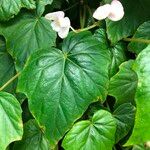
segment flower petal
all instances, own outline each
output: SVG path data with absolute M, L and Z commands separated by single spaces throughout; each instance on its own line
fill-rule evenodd
M 70 27 L 70 23 L 71 25 L 70 20 L 68 17 L 64 17 L 66 18 L 59 18 L 59 23 L 61 27 Z
M 61 28 L 59 24 L 58 25 L 57 21 L 53 21 L 51 24 L 53 30 L 57 32 L 59 32 Z
M 54 21 L 59 19 L 60 18 L 64 18 L 65 15 L 63 11 L 56 11 L 58 12 L 49 13 L 45 15 L 45 18 L 49 20 L 53 20 Z
M 69 32 L 69 28 L 67 27 L 63 27 L 65 28 L 61 28 L 61 29 L 58 33 L 59 37 L 63 39 L 66 38 Z
M 110 12 L 111 7 L 110 4 L 105 4 L 105 5 L 98 7 L 94 13 L 93 16 L 95 19 L 100 20 L 107 18 Z
M 113 21 L 118 21 L 122 19 L 124 15 L 124 10 L 123 6 L 120 1 L 116 0 L 113 0 L 111 4 L 111 11 L 109 15 L 108 16 L 109 19 Z

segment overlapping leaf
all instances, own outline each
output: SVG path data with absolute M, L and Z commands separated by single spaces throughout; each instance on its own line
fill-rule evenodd
M 15 67 L 13 60 L 9 54 L 7 53 L 5 43 L 3 38 L 1 36 L 0 38 L 0 87 L 2 86 L 11 78 L 16 74 Z M 7 86 L 7 88 L 5 88 L 5 92 L 6 91 L 11 93 L 14 92 L 15 86 L 16 88 L 15 82 L 12 83 L 8 85 L 10 86 Z
M 110 77 L 111 77 L 117 73 L 119 69 L 120 64 L 125 61 L 127 60 L 126 51 L 126 46 L 123 42 L 119 42 L 117 43 L 113 46 L 110 45 L 108 40 L 107 37 L 106 31 L 103 29 L 101 28 L 97 30 L 94 36 L 100 41 L 101 47 L 102 48 L 106 50 L 106 51 L 110 51 L 110 56 L 111 60 L 110 69 L 109 67 Z
M 5 150 L 6 148 L 11 142 L 19 140 L 22 138 L 23 130 L 23 126 L 21 116 L 22 111 L 19 103 L 16 99 L 15 97 L 10 94 L 4 92 L 0 92 L 0 123 L 1 121 L 0 130 L 0 148 L 1 150 Z
M 137 109 L 136 114 L 135 123 L 134 127 L 133 132 L 129 140 L 126 145 L 130 145 L 144 143 L 150 140 L 150 76 L 149 78 L 150 70 L 150 46 L 149 46 L 141 52 L 138 56 L 134 65 L 134 69 L 138 76 L 138 85 L 135 98 Z
M 128 103 L 125 103 L 121 105 L 116 109 L 115 110 L 113 113 L 113 115 L 115 118 L 117 124 L 116 137 L 116 143 L 120 140 L 127 135 L 132 128 L 134 124 L 135 112 L 135 108 L 132 104 Z
M 150 15 L 149 11 L 150 5 L 150 1 L 148 0 L 120 0 L 124 7 L 125 11 L 125 15 L 123 19 L 119 21 L 115 22 L 108 20 L 107 21 L 107 28 L 108 38 L 113 42 L 111 43 L 115 43 L 120 40 L 131 35 L 135 32 L 139 25 L 145 22 L 146 21 L 150 20 Z M 109 2 L 112 0 L 105 0 L 105 2 Z
M 32 56 L 29 60 L 27 65 L 21 76 L 19 81 L 18 90 L 25 93 L 29 99 L 29 103 L 30 109 L 32 113 L 41 125 L 45 127 L 45 132 L 51 143 L 52 148 L 71 126 L 75 120 L 77 120 L 83 113 L 87 109 L 88 105 L 99 98 L 102 100 L 105 100 L 107 94 L 108 80 L 108 69 L 110 61 L 108 58 L 109 54 L 104 50 L 99 48 L 100 46 L 99 42 L 88 32 L 83 32 L 78 34 L 72 33 L 67 38 L 63 43 L 62 50 L 61 52 L 59 49 L 52 48 L 39 51 Z
M 134 38 L 139 39 L 146 40 L 150 40 L 150 21 L 143 23 L 137 30 L 133 37 L 134 40 Z M 139 53 L 149 45 L 146 43 L 142 43 L 144 42 L 140 43 L 142 42 L 130 42 L 130 44 L 128 46 L 129 50 L 137 54 Z
M 81 121 L 75 124 L 73 127 L 65 137 L 63 141 L 63 146 L 65 149 L 66 150 L 106 150 L 112 150 L 113 144 L 114 146 L 115 138 L 116 124 L 113 118 L 110 113 L 104 110 L 99 110 L 101 111 L 96 112 L 91 120 L 92 121 L 87 120 L 85 121 Z
M 114 76 L 111 78 L 109 88 L 109 95 L 113 96 L 115 97 L 117 101 L 116 103 L 119 104 L 130 102 L 132 102 L 132 104 L 135 96 L 135 95 L 137 84 L 137 79 L 138 81 L 136 73 L 132 70 L 132 66 L 134 62 L 135 61 L 131 60 L 129 61 L 128 61 L 120 65 L 120 69 L 118 73 Z
M 13 149 L 16 150 L 48 150 L 50 149 L 49 144 L 46 138 L 45 139 L 43 132 L 42 134 L 42 129 L 40 129 L 40 128 L 37 124 L 35 120 L 29 120 L 26 124 L 25 122 L 24 128 L 24 132 L 23 137 L 21 141 L 15 142 Z
M 23 67 L 26 60 L 32 53 L 39 49 L 52 46 L 55 44 L 56 34 L 52 29 L 49 21 L 42 17 L 38 17 L 27 14 L 23 14 L 25 15 L 20 15 L 18 20 L 14 20 L 14 22 L 10 22 L 7 27 L 5 25 L 3 28 L 3 34 L 5 37 L 7 41 L 7 48 L 10 54 L 15 58 L 16 62 L 17 68 L 20 69 Z
M 0 5 L 0 21 L 2 21 L 7 20 L 13 17 L 14 17 L 14 15 L 18 14 L 18 13 L 22 7 L 25 7 L 29 9 L 33 9 L 37 6 L 35 6 L 35 1 L 33 0 L 1 0 Z

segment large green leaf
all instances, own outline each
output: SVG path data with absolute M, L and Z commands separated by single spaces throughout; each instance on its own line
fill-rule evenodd
M 113 115 L 115 118 L 117 124 L 116 137 L 116 143 L 120 140 L 127 135 L 132 128 L 134 124 L 135 114 L 135 107 L 131 104 L 129 103 L 125 103 L 121 105 L 116 109 L 115 110 L 113 113 Z
M 124 7 L 125 11 L 125 15 L 123 19 L 119 21 L 115 22 L 108 20 L 106 21 L 107 25 L 107 29 L 108 37 L 111 41 L 113 43 L 115 43 L 123 38 L 127 37 L 133 34 L 139 25 L 146 21 L 150 20 L 150 15 L 149 11 L 150 5 L 150 1 L 148 0 L 120 0 Z M 105 0 L 107 2 L 111 0 Z
M 14 17 L 14 15 L 18 14 L 18 13 L 22 7 L 26 7 L 30 9 L 34 9 L 35 7 L 35 1 L 33 0 L 1 0 L 0 3 L 0 21 L 8 20 L 9 19 L 13 17 Z
M 142 39 L 146 39 L 149 40 L 150 38 L 150 21 L 143 23 L 137 30 L 133 37 L 134 38 Z M 128 46 L 129 50 L 136 53 L 137 54 L 147 47 L 148 45 L 149 44 L 138 42 L 130 42 L 130 44 Z
M 113 144 L 114 146 L 115 138 L 116 124 L 111 114 L 108 112 L 104 110 L 99 110 L 101 111 L 96 112 L 91 120 L 92 121 L 87 120 L 85 121 L 81 121 L 75 124 L 65 137 L 63 141 L 63 146 L 65 150 L 107 150 L 112 150 Z
M 108 83 L 108 69 L 109 63 L 108 54 L 103 49 L 99 49 L 100 45 L 98 41 L 94 38 L 92 36 L 90 32 L 83 32 L 78 34 L 72 33 L 69 35 L 67 39 L 63 42 L 62 51 L 58 49 L 52 48 L 44 50 L 39 51 L 32 56 L 29 60 L 24 71 L 22 73 L 19 81 L 18 90 L 26 94 L 29 99 L 29 106 L 31 111 L 33 115 L 40 124 L 45 127 L 47 137 L 49 138 L 52 148 L 71 126 L 75 120 L 77 120 L 83 113 L 87 109 L 88 105 L 99 98 L 104 101 L 106 97 L 107 93 Z
M 4 85 L 8 80 L 14 76 L 16 71 L 15 70 L 15 66 L 13 60 L 9 54 L 7 53 L 5 43 L 3 38 L 1 36 L 0 38 L 0 87 Z M 14 92 L 15 87 L 15 83 L 13 81 L 10 85 L 5 88 L 5 92 L 6 91 L 11 93 Z
M 133 102 L 135 95 L 137 84 L 137 79 L 138 81 L 136 73 L 132 70 L 132 66 L 134 62 L 133 60 L 129 60 L 129 61 L 122 63 L 119 68 L 120 68 L 119 72 L 114 76 L 110 79 L 109 91 L 109 95 L 114 96 L 116 98 L 117 102 L 117 104 L 120 104 L 129 102 Z
M 16 98 L 12 95 L 5 92 L 0 92 L 0 123 L 1 121 L 0 128 L 0 148 L 1 150 L 5 150 L 6 148 L 11 142 L 19 140 L 22 138 L 23 130 L 23 126 L 21 116 L 22 111 L 19 103 Z
M 29 14 L 25 14 L 20 16 L 19 20 L 17 20 L 18 18 L 12 23 L 10 22 L 11 23 L 7 26 L 8 27 L 4 26 L 3 35 L 5 36 L 7 43 L 7 48 L 10 54 L 15 58 L 16 62 L 16 64 L 19 69 L 22 68 L 26 60 L 31 54 L 39 49 L 49 47 L 54 45 L 55 43 L 56 38 L 56 34 L 52 29 L 49 21 L 42 17 L 37 18 L 36 16 L 28 15 Z
M 150 44 L 148 47 L 141 52 L 138 56 L 134 65 L 134 69 L 138 76 L 138 85 L 135 98 L 137 108 L 135 122 L 134 128 L 131 136 L 129 140 L 126 145 L 138 144 L 148 142 L 146 141 L 150 141 L 150 76 L 149 78 L 150 72 Z
M 50 150 L 49 144 L 42 131 L 42 128 L 41 130 L 35 120 L 29 120 L 26 124 L 25 122 L 24 128 L 24 132 L 23 137 L 21 141 L 15 142 L 13 149 L 16 150 Z
M 97 30 L 94 35 L 100 42 L 101 46 L 100 48 L 102 48 L 106 50 L 106 51 L 110 51 L 110 56 L 111 60 L 110 69 L 109 67 L 110 77 L 111 77 L 117 73 L 119 69 L 120 64 L 125 61 L 127 60 L 126 51 L 126 46 L 123 42 L 119 42 L 117 43 L 113 46 L 110 45 L 108 40 L 107 37 L 106 31 L 103 29 L 101 28 Z

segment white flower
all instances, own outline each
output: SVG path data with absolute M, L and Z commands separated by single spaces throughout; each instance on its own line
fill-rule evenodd
M 112 4 L 106 4 L 97 8 L 93 15 L 94 18 L 98 20 L 100 20 L 104 19 L 108 17 L 110 20 L 114 21 L 118 21 L 122 19 L 124 15 L 124 9 L 120 1 L 116 0 L 114 0 L 110 3 Z
M 59 12 L 47 13 L 49 14 L 45 15 L 45 18 L 52 21 L 51 25 L 54 31 L 55 30 L 57 32 L 58 32 L 59 37 L 63 38 L 67 37 L 68 33 L 69 33 L 70 25 L 70 20 L 67 16 L 66 18 L 65 15 L 63 11 L 57 11 Z

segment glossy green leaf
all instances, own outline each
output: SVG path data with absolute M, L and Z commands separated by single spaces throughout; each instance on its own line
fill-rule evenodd
M 139 25 L 146 21 L 150 20 L 150 14 L 149 12 L 150 4 L 149 0 L 120 0 L 124 7 L 125 13 L 125 14 L 124 18 L 119 21 L 116 22 L 108 20 L 106 21 L 107 25 L 107 30 L 108 38 L 112 41 L 110 42 L 115 43 L 120 40 L 133 34 L 136 30 Z M 104 0 L 107 1 L 109 0 Z
M 150 70 L 150 45 L 140 53 L 137 58 L 133 67 L 138 76 L 138 85 L 135 98 L 137 110 L 136 113 L 135 123 L 133 131 L 131 136 L 129 140 L 126 144 L 126 145 L 130 145 L 144 143 L 148 141 L 150 141 L 150 76 L 149 78 Z
M 14 17 L 14 15 L 18 14 L 18 13 L 22 7 L 25 7 L 30 9 L 34 9 L 35 7 L 35 1 L 33 0 L 1 0 L 0 5 L 0 21 L 4 21 L 9 19 L 13 17 Z
M 113 46 L 110 45 L 108 40 L 107 37 L 106 31 L 103 29 L 101 28 L 96 31 L 94 36 L 100 41 L 101 47 L 102 48 L 106 50 L 106 51 L 110 51 L 111 64 L 109 70 L 110 74 L 110 78 L 111 77 L 117 73 L 119 69 L 120 64 L 127 60 L 126 51 L 126 46 L 123 42 L 119 42 L 117 43 Z
M 12 95 L 8 93 L 4 92 L 0 92 L 0 120 L 1 124 L 0 125 L 0 150 L 5 150 L 6 148 L 11 142 L 19 140 L 22 138 L 23 130 L 23 126 L 21 116 L 22 111 L 19 103 L 16 98 Z
M 134 125 L 135 113 L 135 108 L 132 104 L 128 103 L 125 103 L 121 105 L 117 108 L 115 110 L 113 113 L 113 115 L 115 118 L 117 124 L 116 137 L 116 143 L 120 140 L 127 135 Z
M 74 121 L 78 119 L 83 113 L 87 109 L 88 105 L 99 98 L 103 101 L 105 100 L 107 94 L 108 82 L 108 71 L 109 63 L 108 54 L 104 50 L 99 48 L 100 44 L 95 38 L 93 38 L 90 32 L 82 32 L 78 34 L 72 33 L 64 40 L 61 52 L 59 49 L 52 48 L 39 51 L 33 55 L 29 60 L 26 66 L 24 71 L 22 73 L 19 81 L 18 90 L 26 94 L 29 99 L 29 106 L 31 111 L 33 115 L 40 124 L 45 127 L 46 135 L 49 139 L 52 147 L 56 145 L 59 140 L 72 125 Z
M 35 120 L 29 120 L 26 124 L 25 122 L 24 128 L 24 132 L 23 137 L 21 141 L 15 142 L 13 149 L 16 150 L 50 150 L 49 144 L 42 131 L 38 125 Z
M 136 73 L 132 70 L 132 66 L 134 62 L 133 60 L 129 60 L 129 61 L 122 63 L 119 68 L 120 68 L 119 72 L 114 76 L 110 79 L 109 91 L 109 95 L 114 96 L 116 99 L 116 103 L 119 104 L 130 102 L 133 102 L 135 95 L 137 84 L 137 79 L 138 81 Z
M 15 67 L 13 60 L 9 54 L 7 53 L 5 44 L 4 39 L 0 37 L 0 87 L 2 86 L 11 78 L 16 74 Z M 13 83 L 9 84 L 9 86 L 7 86 L 4 90 L 8 92 L 13 93 L 16 86 L 15 82 L 11 82 Z
M 63 141 L 63 146 L 65 150 L 107 150 L 112 150 L 113 144 L 114 146 L 115 138 L 116 124 L 111 114 L 108 112 L 104 110 L 99 110 L 101 111 L 96 112 L 91 120 L 92 121 L 87 120 L 85 121 L 81 121 L 75 124 L 72 129 L 68 132 Z
M 53 46 L 55 43 L 56 38 L 56 34 L 52 29 L 49 21 L 42 17 L 38 18 L 34 16 L 25 14 L 23 15 L 21 15 L 19 20 L 15 21 L 6 27 L 4 25 L 4 29 L 3 33 L 6 39 L 7 43 L 7 48 L 10 54 L 15 58 L 17 67 L 19 69 L 23 67 L 26 60 L 31 54 L 39 49 Z
M 137 30 L 134 35 L 133 38 L 144 39 L 150 40 L 150 21 L 143 23 Z M 148 46 L 148 44 L 139 42 L 130 42 L 130 44 L 128 46 L 129 50 L 137 54 L 138 54 L 144 49 Z

